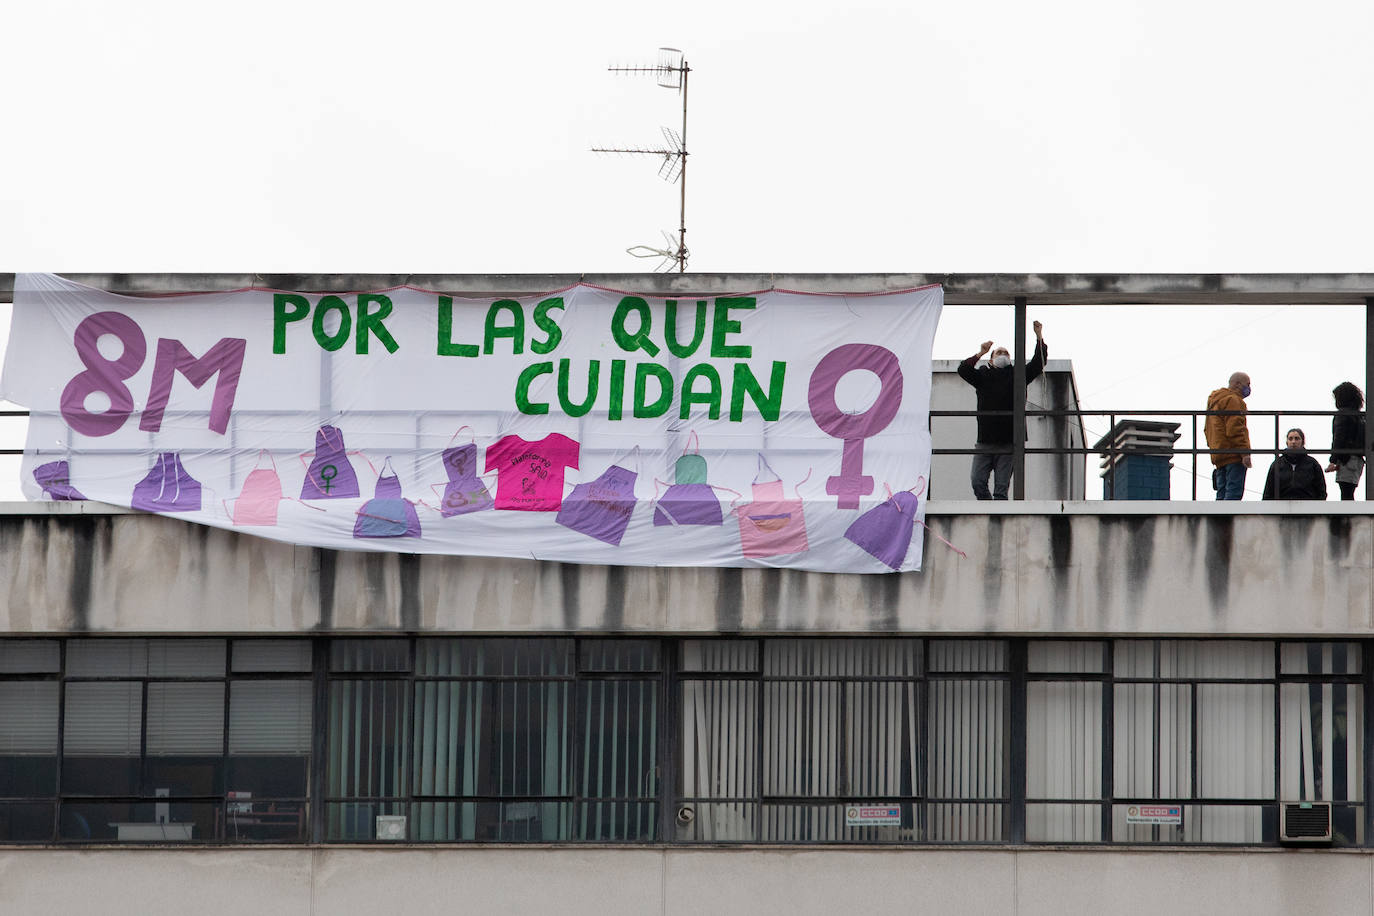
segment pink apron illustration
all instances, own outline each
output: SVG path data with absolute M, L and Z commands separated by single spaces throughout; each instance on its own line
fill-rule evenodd
M 202 485 L 188 473 L 183 466 L 178 453 L 165 452 L 159 454 L 154 465 L 134 487 L 130 505 L 134 508 L 151 512 L 178 512 L 199 511 L 202 507 Z
M 507 435 L 486 449 L 486 470 L 499 472 L 495 509 L 535 512 L 557 511 L 562 503 L 565 467 L 578 468 L 580 445 L 563 434 L 553 433 L 536 442 L 530 442 L 516 435 Z
M 361 494 L 356 474 L 348 458 L 342 431 L 337 427 L 327 424 L 320 427 L 316 434 L 315 452 L 301 456 L 303 462 L 308 457 L 314 455 L 307 468 L 300 498 L 304 500 L 355 498 Z
M 723 523 L 723 513 L 714 489 L 707 481 L 707 461 L 698 453 L 685 452 L 677 460 L 674 467 L 674 481 L 657 501 L 654 517 L 654 526 L 683 525 L 719 525 Z M 696 435 L 693 431 L 689 439 L 689 448 Z
M 756 479 L 752 486 L 753 501 L 736 506 L 731 510 L 738 517 L 743 555 L 748 558 L 763 558 L 805 552 L 808 548 L 803 502 L 800 498 L 786 499 L 782 479 L 777 479 L 761 482 Z M 760 474 L 765 470 L 776 479 L 775 473 L 760 454 Z
M 83 500 L 87 497 L 70 484 L 70 474 L 68 461 L 64 459 L 39 465 L 33 469 L 33 477 L 50 499 L 60 501 Z
M 224 501 L 226 510 L 234 526 L 276 526 L 279 504 L 284 498 L 282 485 L 271 453 L 264 449 L 259 452 L 257 465 L 246 477 L 238 497 Z M 262 466 L 265 457 L 271 466 Z
M 414 503 L 404 498 L 398 475 L 391 469 L 391 460 L 388 456 L 379 475 L 375 488 L 374 497 L 366 501 L 358 511 L 354 529 L 354 538 L 421 537 L 421 527 Z
M 555 519 L 559 524 L 614 546 L 619 546 L 630 521 L 636 501 L 634 488 L 638 473 L 621 466 L 613 464 L 595 480 L 576 485 L 564 501 Z
M 915 493 L 901 490 L 876 507 L 867 511 L 851 524 L 844 534 L 846 538 L 892 569 L 899 569 L 910 547 L 919 501 Z
M 454 447 L 451 439 L 448 447 L 442 452 L 442 463 L 449 479 L 443 488 L 439 511 L 444 518 L 448 518 L 494 508 L 494 502 L 485 484 L 477 474 L 477 447 L 474 442 Z M 432 488 L 438 490 L 439 484 Z

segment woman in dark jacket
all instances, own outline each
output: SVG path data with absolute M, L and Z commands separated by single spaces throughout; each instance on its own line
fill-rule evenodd
M 1270 467 L 1262 495 L 1264 500 L 1286 499 L 1324 500 L 1328 497 L 1322 466 L 1306 452 L 1305 445 L 1305 435 L 1301 429 L 1293 428 L 1286 433 L 1286 447 Z
M 1362 474 L 1365 462 L 1364 455 L 1366 433 L 1364 416 L 1362 410 L 1364 403 L 1363 392 L 1355 385 L 1349 381 L 1339 384 L 1333 391 L 1334 403 L 1339 412 L 1333 419 L 1332 430 L 1332 455 L 1325 472 L 1336 472 L 1336 481 L 1341 492 L 1341 500 L 1353 500 L 1356 488 Z

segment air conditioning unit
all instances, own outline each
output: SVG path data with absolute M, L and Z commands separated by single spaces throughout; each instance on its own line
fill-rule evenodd
M 1327 802 L 1302 802 L 1280 802 L 1280 842 L 1289 843 L 1328 843 L 1332 841 L 1332 805 Z
M 376 820 L 376 836 L 377 840 L 404 841 L 407 837 L 407 818 L 403 815 L 377 815 Z

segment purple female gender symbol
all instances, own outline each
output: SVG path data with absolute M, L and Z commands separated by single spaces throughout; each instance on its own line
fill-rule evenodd
M 826 433 L 844 441 L 840 474 L 827 478 L 826 493 L 838 496 L 837 507 L 844 509 L 858 508 L 860 496 L 874 492 L 874 478 L 863 475 L 863 457 L 864 439 L 875 435 L 887 427 L 895 416 L 902 400 L 903 378 L 897 356 L 882 346 L 866 344 L 847 344 L 834 349 L 820 360 L 810 378 L 808 396 L 810 411 L 815 422 Z M 862 414 L 846 414 L 838 408 L 834 396 L 837 385 L 843 376 L 854 370 L 869 370 L 879 378 L 881 385 L 878 397 L 870 408 Z

